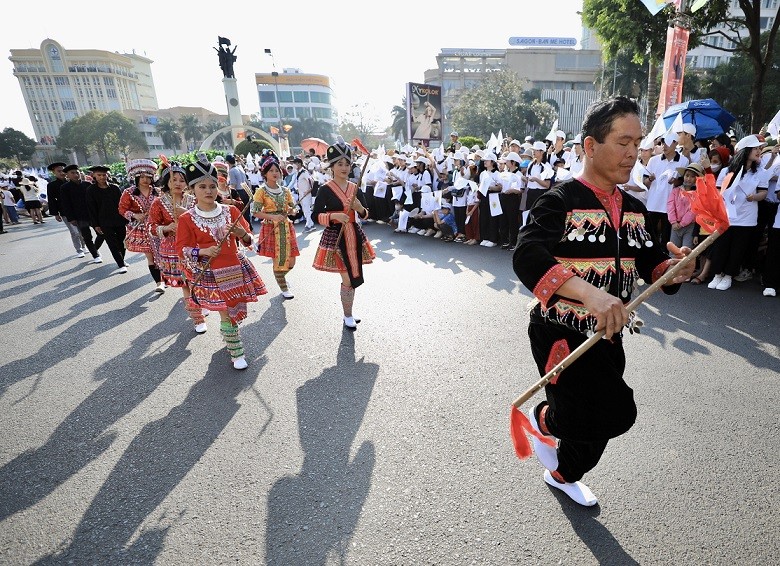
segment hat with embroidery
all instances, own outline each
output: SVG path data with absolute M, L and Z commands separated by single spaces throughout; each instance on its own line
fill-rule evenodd
M 271 168 L 272 166 L 276 165 L 281 171 L 281 167 L 278 161 L 275 156 L 269 155 L 261 164 L 259 169 L 261 174 L 265 176 Z
M 181 173 L 186 179 L 186 173 L 183 167 L 178 162 L 170 162 L 165 155 L 160 155 L 160 165 L 158 171 L 158 178 L 157 185 L 163 188 L 167 188 L 170 177 L 174 173 Z
M 338 136 L 336 143 L 328 147 L 326 153 L 326 158 L 328 166 L 332 166 L 342 159 L 346 159 L 351 164 L 353 160 L 352 151 L 351 147 L 347 144 L 341 136 Z
M 217 171 L 213 164 L 206 160 L 200 160 L 190 164 L 185 167 L 186 178 L 188 186 L 193 186 L 202 180 L 210 178 L 216 182 L 217 180 Z
M 217 170 L 218 176 L 221 176 L 227 178 L 228 174 L 228 169 L 229 169 L 227 164 L 224 160 L 220 161 L 215 160 L 213 163 L 214 168 Z
M 128 162 L 127 167 L 127 172 L 128 180 L 133 181 L 137 176 L 144 175 L 154 178 L 155 174 L 157 171 L 157 164 L 153 161 L 149 159 L 135 159 Z

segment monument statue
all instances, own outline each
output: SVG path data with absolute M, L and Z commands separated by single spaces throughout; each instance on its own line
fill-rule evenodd
M 233 65 L 237 58 L 234 54 L 237 46 L 233 46 L 232 50 L 227 48 L 232 44 L 229 39 L 218 36 L 218 48 L 213 48 L 218 52 L 219 60 L 219 65 L 225 78 L 235 78 L 233 69 Z

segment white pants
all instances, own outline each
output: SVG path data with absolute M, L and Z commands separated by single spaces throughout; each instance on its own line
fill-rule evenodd
M 309 228 L 314 226 L 314 223 L 312 219 L 312 198 L 311 194 L 307 194 L 304 198 L 300 200 L 299 204 L 302 212 L 306 220 L 305 227 Z

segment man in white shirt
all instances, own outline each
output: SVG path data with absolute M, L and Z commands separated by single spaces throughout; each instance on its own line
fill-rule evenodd
M 293 158 L 294 174 L 294 184 L 299 196 L 298 203 L 305 218 L 304 232 L 309 232 L 316 229 L 312 218 L 312 211 L 313 197 L 312 193 L 313 185 L 313 181 L 307 170 L 303 166 L 303 161 L 300 157 Z
M 678 150 L 684 157 L 688 158 L 689 163 L 701 163 L 703 157 L 707 155 L 707 150 L 704 148 L 698 148 L 695 144 L 696 126 L 691 123 L 684 123 L 678 132 L 676 132 L 678 139 Z
M 667 201 L 677 177 L 677 168 L 685 168 L 689 163 L 689 159 L 676 152 L 677 144 L 676 136 L 673 134 L 661 139 L 657 142 L 663 144 L 663 153 L 651 157 L 647 165 L 648 175 L 645 179 L 645 185 L 648 189 L 647 198 L 647 207 L 652 225 L 656 234 L 656 244 L 665 249 L 671 235 L 671 225 L 668 220 Z

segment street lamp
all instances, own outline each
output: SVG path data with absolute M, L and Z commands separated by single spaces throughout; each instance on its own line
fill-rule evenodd
M 272 61 L 273 68 L 272 75 L 274 79 L 275 95 L 276 103 L 277 107 L 278 121 L 278 132 L 277 136 L 281 152 L 281 141 L 282 123 L 281 110 L 279 100 L 278 83 L 278 79 L 279 73 L 276 71 L 275 62 L 271 49 L 267 48 L 263 51 L 271 57 Z

